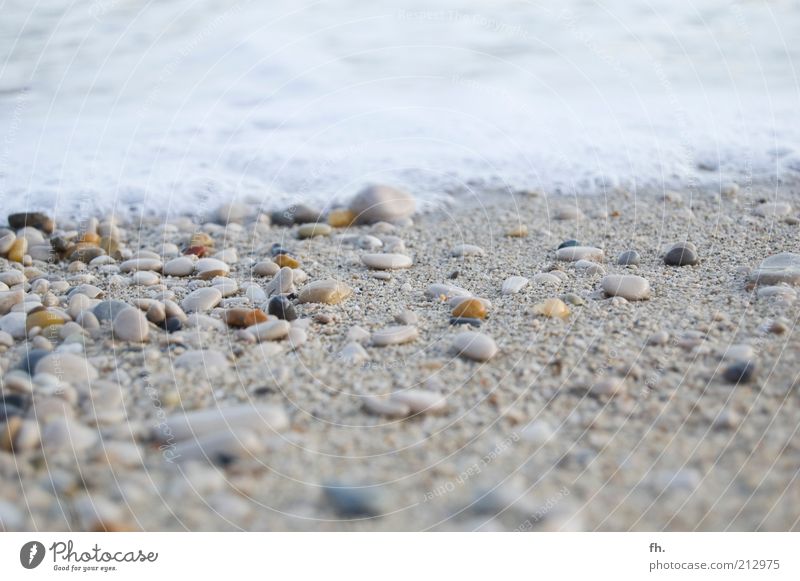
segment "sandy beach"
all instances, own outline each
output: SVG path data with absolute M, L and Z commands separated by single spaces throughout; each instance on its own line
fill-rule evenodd
M 271 216 L 248 204 L 226 205 L 208 215 L 169 220 L 57 220 L 54 226 L 29 214 L 26 229 L 11 227 L 0 236 L 3 257 L 0 330 L 3 408 L 0 436 L 0 522 L 5 530 L 612 530 L 797 530 L 800 525 L 796 308 L 795 265 L 781 266 L 776 281 L 757 274 L 763 259 L 798 248 L 797 183 L 721 187 L 712 191 L 623 191 L 573 198 L 536 192 L 488 192 L 430 212 L 399 212 L 396 220 L 346 225 L 355 215 L 341 210 L 319 216 L 317 224 L 278 225 L 310 213 L 297 206 Z M 666 264 L 676 243 L 684 266 Z

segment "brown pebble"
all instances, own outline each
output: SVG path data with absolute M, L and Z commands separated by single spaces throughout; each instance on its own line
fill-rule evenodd
M 273 260 L 279 267 L 288 267 L 294 269 L 299 268 L 300 264 L 297 260 L 288 255 L 284 254 L 280 254 L 275 256 Z
M 222 319 L 229 327 L 249 327 L 267 321 L 269 316 L 260 309 L 234 308 L 225 311 L 222 315 Z
M 335 228 L 347 227 L 353 224 L 356 217 L 355 213 L 348 209 L 336 209 L 331 211 L 328 217 L 328 224 Z
M 14 262 L 22 263 L 28 248 L 28 242 L 26 238 L 20 237 L 15 240 L 10 249 L 8 253 L 8 259 Z
M 452 311 L 452 315 L 455 317 L 475 318 L 484 319 L 487 315 L 487 311 L 484 302 L 478 299 L 466 299 L 458 304 Z

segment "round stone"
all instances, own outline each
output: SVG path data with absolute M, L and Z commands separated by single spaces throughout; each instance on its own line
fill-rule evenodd
M 344 283 L 331 279 L 327 279 L 313 282 L 303 287 L 298 296 L 299 303 L 315 303 L 336 304 L 341 302 L 348 298 L 352 293 L 352 289 Z
M 92 309 L 92 313 L 94 314 L 98 321 L 102 322 L 107 321 L 112 321 L 117 317 L 119 313 L 131 306 L 123 301 L 115 300 L 107 300 L 99 303 Z
M 688 244 L 678 243 L 671 248 L 664 256 L 664 263 L 669 266 L 681 266 L 694 265 L 698 263 L 698 257 L 695 249 Z
M 185 312 L 194 312 L 207 311 L 218 305 L 222 298 L 222 294 L 220 290 L 212 287 L 206 287 L 194 290 L 188 295 L 184 299 L 181 304 L 182 307 Z
M 287 336 L 291 328 L 290 322 L 283 320 L 272 320 L 246 328 L 258 341 L 271 341 L 283 339 Z
M 297 319 L 297 314 L 291 302 L 285 296 L 274 296 L 269 300 L 268 307 L 268 313 L 282 320 L 292 321 Z
M 409 217 L 414 213 L 416 205 L 414 197 L 407 193 L 389 186 L 381 185 L 374 185 L 364 189 L 354 197 L 350 204 L 350 210 L 356 215 L 356 222 L 370 224 L 383 221 L 390 222 Z
M 286 267 L 282 267 L 279 271 L 267 285 L 265 291 L 268 297 L 281 294 L 286 294 L 292 291 L 294 280 L 294 272 L 292 268 Z
M 270 260 L 258 262 L 253 268 L 253 273 L 257 276 L 273 276 L 279 272 L 281 266 Z
M 634 250 L 628 250 L 620 254 L 617 259 L 617 264 L 626 266 L 639 265 L 640 261 L 640 257 L 639 253 Z
M 453 345 L 455 352 L 463 357 L 477 361 L 485 362 L 491 359 L 497 354 L 498 350 L 496 343 L 491 337 L 482 333 L 471 331 L 465 331 L 456 335 L 453 341 Z
M 149 332 L 149 324 L 145 315 L 139 308 L 130 307 L 121 311 L 113 320 L 112 327 L 114 337 L 123 341 L 142 342 L 147 339 Z
M 736 361 L 725 368 L 723 372 L 723 378 L 728 382 L 733 384 L 748 383 L 752 380 L 755 370 L 755 364 L 750 361 Z
M 365 409 L 371 413 L 388 417 L 394 417 L 398 418 L 408 416 L 411 412 L 410 406 L 394 399 L 380 398 L 373 396 L 363 396 L 362 403 Z
M 426 296 L 433 299 L 448 300 L 454 297 L 469 297 L 473 294 L 460 287 L 453 285 L 438 283 L 429 286 L 425 292 Z
M 604 258 L 604 251 L 601 249 L 593 247 L 581 246 L 567 246 L 556 251 L 556 259 L 562 261 L 570 261 L 575 262 L 581 260 L 585 260 L 602 261 Z
M 460 302 L 452 311 L 452 315 L 455 317 L 461 317 L 483 319 L 487 317 L 487 310 L 485 305 L 480 299 L 467 299 Z
M 374 332 L 371 336 L 371 344 L 378 346 L 384 346 L 407 343 L 415 340 L 418 336 L 418 332 L 417 327 L 406 325 L 404 326 L 393 326 Z
M 187 256 L 181 256 L 168 261 L 163 268 L 163 273 L 168 276 L 172 276 L 181 277 L 190 276 L 194 271 L 195 266 L 193 260 Z
M 412 259 L 408 256 L 400 254 L 377 254 L 365 254 L 361 255 L 362 262 L 369 268 L 379 270 L 388 270 L 408 268 L 413 264 Z
M 70 383 L 76 383 L 87 384 L 94 380 L 98 377 L 98 372 L 87 360 L 80 356 L 71 353 L 59 352 L 53 352 L 39 360 L 35 367 L 35 374 L 47 373 Z
M 160 283 L 160 277 L 157 273 L 150 271 L 138 271 L 133 273 L 131 277 L 131 283 L 135 285 L 144 286 L 152 286 Z
M 620 296 L 628 300 L 644 300 L 650 298 L 650 284 L 645 278 L 634 275 L 608 275 L 603 278 L 600 285 L 607 296 Z
M 554 274 L 548 273 L 537 273 L 533 278 L 533 282 L 540 285 L 559 286 L 562 282 L 560 278 Z

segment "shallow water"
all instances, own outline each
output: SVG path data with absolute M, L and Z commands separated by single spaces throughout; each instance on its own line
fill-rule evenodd
M 41 207 L 68 212 L 141 206 L 152 212 L 205 212 L 223 199 L 252 196 L 269 207 L 297 200 L 330 203 L 347 198 L 364 183 L 380 181 L 405 186 L 432 204 L 481 189 L 539 189 L 566 193 L 597 192 L 615 186 L 687 187 L 699 182 L 764 181 L 800 171 L 797 62 L 800 4 L 788 1 L 628 2 L 624 0 L 486 3 L 473 0 L 403 3 L 403 10 L 384 0 L 323 2 L 187 0 L 101 0 L 97 2 L 0 0 L 0 196 L 5 208 Z

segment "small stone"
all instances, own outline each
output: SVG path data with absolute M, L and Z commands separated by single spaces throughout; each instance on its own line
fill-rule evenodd
M 230 268 L 228 264 L 215 258 L 200 258 L 195 264 L 195 271 L 200 278 L 204 280 L 209 280 L 218 276 L 225 276 L 230 272 Z
M 61 352 L 55 352 L 49 354 L 41 359 L 35 366 L 35 374 L 48 373 L 72 384 L 89 384 L 98 377 L 98 372 L 87 360 L 80 356 L 71 353 Z
M 400 254 L 364 254 L 360 256 L 362 261 L 368 268 L 379 270 L 383 270 L 402 269 L 411 267 L 413 263 L 412 259 L 408 256 Z
M 372 224 L 383 221 L 390 222 L 409 217 L 414 213 L 416 205 L 415 199 L 409 193 L 384 185 L 374 185 L 364 189 L 356 195 L 350 203 L 349 209 L 355 214 L 357 223 Z
M 451 317 L 449 320 L 449 324 L 452 326 L 466 325 L 477 328 L 482 325 L 482 320 L 477 318 L 457 317 Z
M 443 413 L 447 408 L 446 398 L 438 393 L 416 389 L 411 389 L 398 392 L 391 395 L 390 400 L 404 404 L 409 408 L 411 413 L 418 414 L 436 414 Z
M 297 319 L 297 314 L 291 302 L 285 296 L 274 296 L 269 300 L 268 307 L 268 313 L 282 320 L 293 321 Z
M 678 243 L 671 248 L 664 256 L 664 263 L 669 266 L 679 266 L 696 265 L 699 260 L 696 251 L 690 246 L 688 244 Z
M 328 216 L 328 224 L 334 228 L 338 228 L 349 227 L 354 223 L 356 216 L 354 212 L 348 209 L 333 209 Z
M 728 382 L 733 384 L 748 383 L 752 380 L 755 370 L 755 364 L 750 361 L 736 361 L 725 368 L 723 372 L 723 378 Z
M 484 362 L 489 360 L 497 354 L 498 350 L 497 346 L 494 340 L 487 335 L 478 332 L 468 331 L 464 331 L 455 336 L 453 343 L 453 347 L 457 354 L 472 360 Z
M 628 250 L 620 254 L 617 259 L 617 264 L 627 266 L 636 265 L 640 265 L 640 257 L 639 253 L 634 250 Z
M 483 319 L 488 315 L 485 304 L 478 299 L 466 299 L 458 304 L 452 311 L 452 315 L 455 317 L 459 317 Z
M 520 238 L 527 237 L 529 233 L 528 227 L 524 224 L 520 224 L 513 227 L 506 231 L 506 236 L 516 238 Z
M 773 218 L 779 218 L 788 215 L 792 211 L 792 207 L 789 203 L 774 201 L 776 202 L 768 202 L 760 204 L 754 208 L 754 214 L 762 217 Z
M 287 254 L 280 254 L 276 256 L 275 255 L 274 260 L 275 264 L 282 268 L 287 267 L 291 269 L 295 269 L 300 267 L 300 263 L 296 259 L 292 257 Z
M 107 300 L 99 303 L 92 309 L 92 313 L 94 314 L 98 321 L 102 322 L 107 321 L 112 321 L 117 317 L 119 313 L 128 308 L 130 308 L 130 305 L 123 301 L 115 300 Z
M 248 332 L 252 333 L 258 341 L 272 341 L 284 339 L 288 334 L 291 328 L 290 322 L 282 320 L 272 320 L 252 326 L 247 328 Z
M 172 259 L 165 264 L 164 263 L 163 270 L 164 275 L 180 277 L 190 276 L 194 271 L 195 265 L 192 259 L 187 256 L 183 256 Z
M 549 273 L 537 273 L 533 278 L 533 282 L 540 285 L 545 285 L 552 286 L 556 287 L 561 285 L 561 279 L 557 276 L 553 274 Z
M 649 337 L 647 341 L 648 345 L 657 346 L 664 345 L 668 342 L 670 337 L 669 333 L 663 330 L 661 330 L 654 333 Z
M 582 213 L 578 207 L 574 206 L 562 206 L 564 207 L 555 208 L 553 212 L 553 218 L 556 220 L 576 220 L 582 217 Z
M 612 397 L 620 394 L 625 391 L 625 382 L 623 378 L 611 377 L 606 377 L 599 380 L 590 386 L 588 390 L 592 395 L 608 397 Z
M 65 451 L 72 453 L 79 453 L 87 450 L 96 444 L 99 439 L 97 430 L 90 428 L 70 419 L 64 418 L 57 418 L 49 421 L 42 429 L 42 443 L 45 451 L 51 453 Z
M 189 350 L 178 356 L 174 361 L 174 366 L 178 368 L 183 368 L 192 370 L 199 369 L 212 370 L 217 369 L 226 370 L 229 366 L 229 362 L 223 353 L 213 350 Z
M 419 322 L 419 318 L 417 314 L 410 310 L 406 309 L 400 313 L 395 317 L 395 321 L 403 325 L 415 325 Z
M 504 295 L 515 294 L 521 291 L 529 282 L 527 278 L 520 276 L 511 276 L 504 281 L 502 285 L 501 292 Z
M 369 340 L 371 335 L 367 330 L 359 326 L 352 326 L 349 330 L 346 336 L 347 340 L 352 342 L 356 342 L 363 343 Z
M 232 308 L 223 312 L 221 318 L 230 327 L 250 327 L 259 323 L 267 322 L 268 318 L 267 314 L 260 309 L 236 308 Z
M 480 247 L 475 245 L 467 244 L 462 244 L 454 247 L 451 251 L 451 256 L 456 257 L 462 257 L 485 256 L 485 251 Z
M 397 400 L 377 397 L 373 396 L 363 396 L 362 403 L 365 409 L 371 413 L 388 417 L 396 418 L 407 417 L 411 412 L 410 406 Z
M 358 343 L 353 341 L 346 345 L 339 354 L 339 358 L 345 363 L 353 365 L 357 365 L 366 361 L 369 360 L 369 356 L 365 349 Z
M 85 295 L 91 299 L 99 298 L 105 295 L 103 290 L 98 287 L 90 284 L 80 284 L 71 290 L 69 294 L 70 298 L 76 294 L 81 294 Z
M 164 304 L 159 302 L 154 302 L 146 309 L 146 317 L 148 321 L 158 324 L 162 323 L 166 318 L 166 308 Z
M 291 292 L 293 288 L 294 278 L 294 271 L 288 267 L 282 267 L 280 270 L 266 286 L 265 291 L 268 297 L 272 297 L 276 295 L 287 294 Z
M 21 212 L 8 215 L 8 224 L 12 229 L 17 230 L 29 227 L 35 228 L 49 234 L 53 232 L 55 225 L 54 220 L 46 214 L 42 212 Z
M 777 304 L 789 305 L 795 302 L 797 298 L 797 291 L 789 286 L 780 285 L 766 286 L 760 287 L 757 291 L 757 298 L 771 301 Z
M 425 293 L 427 297 L 440 300 L 448 300 L 454 297 L 469 297 L 473 294 L 463 288 L 452 285 L 438 283 L 440 284 L 433 284 L 428 287 Z
M 28 240 L 25 238 L 17 238 L 12 244 L 7 255 L 8 259 L 13 262 L 22 263 L 25 255 L 28 249 Z
M 786 284 L 792 286 L 796 286 L 800 285 L 800 254 L 785 252 L 770 256 L 764 259 L 756 270 L 750 275 L 749 280 L 759 285 L 771 285 Z
M 160 259 L 152 258 L 135 258 L 122 262 L 119 266 L 121 272 L 131 272 L 143 270 L 150 271 L 161 271 L 163 267 L 163 264 Z
M 328 236 L 332 233 L 332 228 L 330 225 L 322 223 L 307 223 L 309 224 L 304 224 L 298 228 L 297 234 L 299 239 L 306 239 L 321 236 Z
M 160 277 L 157 273 L 149 271 L 136 271 L 131 277 L 131 283 L 135 285 L 144 286 L 153 286 L 160 283 Z
M 755 355 L 755 352 L 752 346 L 745 344 L 737 344 L 735 345 L 731 345 L 723 352 L 722 357 L 723 360 L 732 361 L 745 361 L 743 362 L 751 361 Z
M 291 327 L 286 337 L 292 349 L 296 349 L 305 344 L 308 339 L 307 333 L 304 328 L 299 328 Z
M 418 335 L 418 331 L 415 326 L 393 326 L 374 332 L 371 336 L 371 344 L 378 346 L 384 346 L 408 343 L 417 339 Z
M 570 311 L 566 304 L 562 300 L 555 298 L 551 298 L 534 306 L 533 310 L 534 314 L 552 318 L 565 318 L 569 316 Z
M 164 329 L 171 333 L 178 331 L 182 328 L 183 324 L 181 319 L 177 317 L 167 317 L 164 323 Z
M 382 515 L 381 500 L 379 494 L 371 487 L 355 487 L 330 484 L 324 487 L 325 496 L 332 507 L 340 517 L 353 519 L 360 518 L 373 518 Z
M 563 248 L 580 246 L 580 242 L 574 239 L 570 239 L 563 242 L 558 245 L 557 250 L 559 250 Z
M 188 313 L 195 312 L 207 311 L 218 305 L 222 298 L 222 294 L 218 289 L 211 287 L 198 288 L 185 297 L 181 304 L 184 311 Z
M 0 320 L 0 331 L 8 333 L 15 339 L 21 339 L 26 337 L 26 316 L 25 312 L 11 312 L 1 317 Z
M 223 297 L 229 297 L 238 293 L 239 289 L 238 283 L 231 278 L 218 276 L 212 280 L 212 287 L 220 291 Z
M 253 274 L 257 276 L 273 276 L 278 273 L 281 267 L 272 260 L 258 262 L 253 268 Z
M 302 288 L 298 295 L 298 301 L 301 303 L 315 303 L 336 304 L 341 302 L 348 298 L 352 293 L 352 289 L 344 283 L 331 279 L 327 279 L 313 282 Z
M 585 260 L 602 261 L 604 258 L 604 253 L 602 249 L 592 247 L 580 246 L 567 246 L 556 251 L 556 259 L 562 261 L 569 261 L 576 262 L 580 260 Z
M 285 430 L 289 425 L 289 419 L 285 411 L 278 406 L 243 404 L 233 406 L 221 407 L 175 414 L 168 417 L 158 426 L 153 429 L 153 437 L 159 441 L 188 440 L 212 434 L 250 429 L 260 434 L 270 434 Z M 207 363 L 207 367 L 213 367 Z
M 114 319 L 112 325 L 113 334 L 115 338 L 123 341 L 142 342 L 147 339 L 149 332 L 149 324 L 145 316 L 139 308 L 130 307 L 122 310 Z
M 43 329 L 56 325 L 62 325 L 67 322 L 67 320 L 64 315 L 56 311 L 42 309 L 29 313 L 26 320 L 26 332 L 36 327 Z
M 0 255 L 4 256 L 8 254 L 14 243 L 16 239 L 16 235 L 12 232 L 8 232 L 1 236 L 0 237 Z
M 603 278 L 601 282 L 601 286 L 604 292 L 609 296 L 620 296 L 628 300 L 644 300 L 650 298 L 650 287 L 649 283 L 645 278 L 634 275 L 610 275 Z

